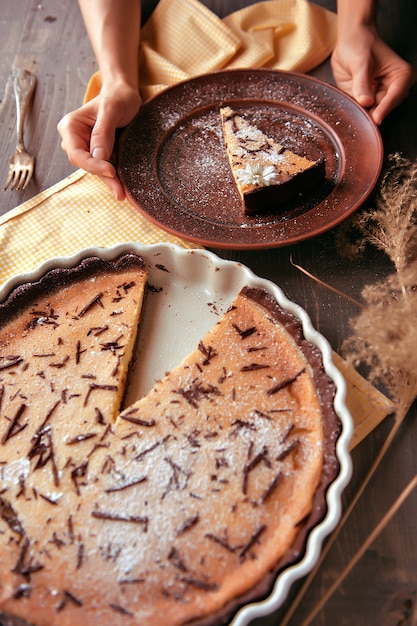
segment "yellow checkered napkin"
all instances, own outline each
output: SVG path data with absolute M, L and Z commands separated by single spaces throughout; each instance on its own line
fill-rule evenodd
M 345 378 L 347 387 L 346 396 L 346 405 L 353 418 L 355 427 L 350 446 L 352 450 L 357 445 L 388 415 L 392 414 L 394 409 L 393 403 L 367 381 L 351 366 L 339 355 L 333 352 L 332 357 L 335 365 L 343 374 Z
M 47 259 L 59 256 L 71 256 L 81 249 L 93 246 L 110 247 L 124 242 L 137 241 L 143 244 L 151 244 L 163 241 L 190 248 L 195 246 L 171 236 L 150 223 L 126 202 L 116 202 L 106 186 L 96 177 L 79 170 L 71 176 L 26 202 L 0 218 L 0 247 L 1 253 L 0 284 L 15 275 L 34 270 Z M 342 359 L 339 355 L 333 353 L 335 364 L 345 377 L 347 384 L 347 404 L 355 423 L 355 430 L 351 447 L 357 444 L 392 411 L 391 403 Z
M 163 241 L 187 247 L 195 247 L 170 235 L 153 225 L 126 201 L 117 202 L 105 184 L 96 177 L 80 169 L 67 178 L 19 206 L 0 218 L 0 247 L 1 253 L 0 284 L 12 275 L 32 270 L 49 258 L 60 256 L 71 256 L 81 249 L 92 246 L 111 247 L 123 242 L 138 241 L 145 245 Z
M 155 10 L 142 30 L 140 52 L 140 87 L 142 96 L 145 100 L 165 88 L 178 82 L 198 75 L 224 69 L 269 67 L 274 69 L 307 72 L 327 58 L 333 49 L 336 38 L 336 15 L 306 0 L 271 0 L 260 2 L 240 10 L 222 19 L 218 17 L 197 0 L 160 0 Z M 92 78 L 87 90 L 86 99 L 90 99 L 99 93 L 101 86 L 100 76 L 97 72 Z

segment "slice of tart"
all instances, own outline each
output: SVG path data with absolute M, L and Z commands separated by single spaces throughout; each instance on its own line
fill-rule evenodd
M 111 426 L 119 412 L 136 336 L 147 275 L 147 271 L 140 255 L 128 253 L 113 261 L 105 261 L 98 258 L 87 258 L 74 268 L 49 270 L 39 281 L 23 285 L 15 289 L 6 302 L 0 304 L 0 459 L 22 469 L 21 479 L 31 468 L 36 476 L 36 492 L 54 501 L 53 492 L 58 499 L 64 462 L 76 469 L 83 460 L 79 453 L 79 443 L 88 439 L 98 445 L 103 429 Z M 78 481 L 74 472 L 74 486 Z
M 249 122 L 230 107 L 222 107 L 220 111 L 224 142 L 227 156 L 235 184 L 242 201 L 244 213 L 249 215 L 267 211 L 282 206 L 291 201 L 299 195 L 312 190 L 325 179 L 325 163 L 324 159 L 313 161 L 303 156 L 299 156 L 263 133 L 260 129 Z
M 186 624 L 222 624 L 239 604 L 258 591 L 285 562 L 294 560 L 303 551 L 311 517 L 317 520 L 325 511 L 323 492 L 337 470 L 334 451 L 339 425 L 332 403 L 334 388 L 322 369 L 319 351 L 303 339 L 299 323 L 265 291 L 244 289 L 226 313 L 186 359 L 145 396 L 111 421 L 121 375 L 129 330 L 136 322 L 144 273 L 136 266 L 130 275 L 89 275 L 83 288 L 70 284 L 54 295 L 47 294 L 31 304 L 23 320 L 20 316 L 7 320 L 1 331 L 0 496 L 0 611 L 22 618 L 37 626 L 66 626 L 81 622 L 94 626 L 180 626 Z M 44 341 L 29 339 L 44 334 Z

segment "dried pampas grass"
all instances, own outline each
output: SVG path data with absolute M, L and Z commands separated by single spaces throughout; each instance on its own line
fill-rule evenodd
M 352 256 L 363 251 L 368 242 L 386 254 L 392 262 L 397 272 L 402 272 L 417 256 L 417 162 L 411 162 L 398 154 L 388 156 L 386 169 L 379 186 L 378 193 L 374 198 L 374 206 L 358 213 L 340 229 L 337 243 L 341 254 L 348 254 Z
M 374 384 L 381 383 L 396 405 L 396 413 L 407 411 L 417 395 L 417 179 L 417 163 L 413 163 L 396 154 L 389 157 L 388 168 L 381 181 L 379 191 L 375 198 L 375 206 L 366 210 L 354 217 L 351 224 L 356 232 L 356 249 L 362 250 L 369 243 L 385 253 L 392 261 L 395 271 L 384 280 L 367 286 L 362 291 L 364 306 L 356 319 L 351 320 L 352 334 L 344 343 L 343 348 L 346 358 L 356 366 L 361 362 L 367 369 L 367 378 Z M 345 250 L 352 251 L 352 240 Z M 343 239 L 339 239 L 339 250 Z
M 391 397 L 396 407 L 396 412 L 407 410 L 417 395 L 417 262 L 414 262 L 398 273 L 390 276 L 384 281 L 365 287 L 361 295 L 366 305 L 357 318 L 351 320 L 352 334 L 342 345 L 346 358 L 356 366 L 361 363 L 367 367 L 367 379 L 374 384 L 381 384 Z
M 367 245 L 371 244 L 386 254 L 393 264 L 395 271 L 384 280 L 367 286 L 362 291 L 362 302 L 358 303 L 359 315 L 350 321 L 353 334 L 343 343 L 344 356 L 356 367 L 365 366 L 368 380 L 374 384 L 382 385 L 391 397 L 395 408 L 395 420 L 392 428 L 360 487 L 341 519 L 337 528 L 328 541 L 315 568 L 306 579 L 280 625 L 287 626 L 316 573 L 390 446 L 417 395 L 417 163 L 411 163 L 397 154 L 389 157 L 387 170 L 381 181 L 379 191 L 374 200 L 374 207 L 357 214 L 340 228 L 336 242 L 340 253 L 351 257 L 364 251 Z M 410 483 L 313 609 L 303 621 L 301 626 L 308 626 L 354 566 L 412 491 L 417 487 L 417 475 Z

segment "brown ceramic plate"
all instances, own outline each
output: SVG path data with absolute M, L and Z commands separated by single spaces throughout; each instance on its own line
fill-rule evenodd
M 382 166 L 383 149 L 379 131 L 367 113 L 351 98 L 336 88 L 315 78 L 299 74 L 268 70 L 234 70 L 205 75 L 175 85 L 148 101 L 122 134 L 118 145 L 118 171 L 130 202 L 158 226 L 175 235 L 203 245 L 221 248 L 261 248 L 288 245 L 319 234 L 339 224 L 363 203 L 376 183 Z M 239 198 L 230 173 L 223 144 L 219 108 L 227 103 L 272 137 L 287 147 L 312 159 L 324 156 L 326 160 L 326 180 L 312 195 L 300 196 L 296 202 L 272 213 L 254 216 L 243 216 Z

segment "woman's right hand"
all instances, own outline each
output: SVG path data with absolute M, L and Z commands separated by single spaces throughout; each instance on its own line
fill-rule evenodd
M 61 146 L 67 153 L 69 161 L 75 166 L 96 175 L 108 185 L 117 200 L 123 200 L 125 196 L 123 187 L 117 176 L 116 169 L 110 161 L 114 147 L 116 130 L 127 125 L 133 118 L 139 110 L 141 105 L 141 98 L 136 88 L 124 83 L 120 85 L 113 84 L 109 87 L 103 86 L 99 95 L 76 110 L 65 115 L 58 124 L 58 131 L 62 139 Z
M 380 124 L 387 115 L 407 97 L 411 86 L 415 81 L 417 77 L 413 67 L 392 50 L 380 37 L 375 27 L 371 25 L 360 25 L 354 28 L 341 27 L 337 44 L 331 58 L 333 72 L 337 85 L 346 92 L 353 96 L 360 104 L 368 109 L 376 124 Z

